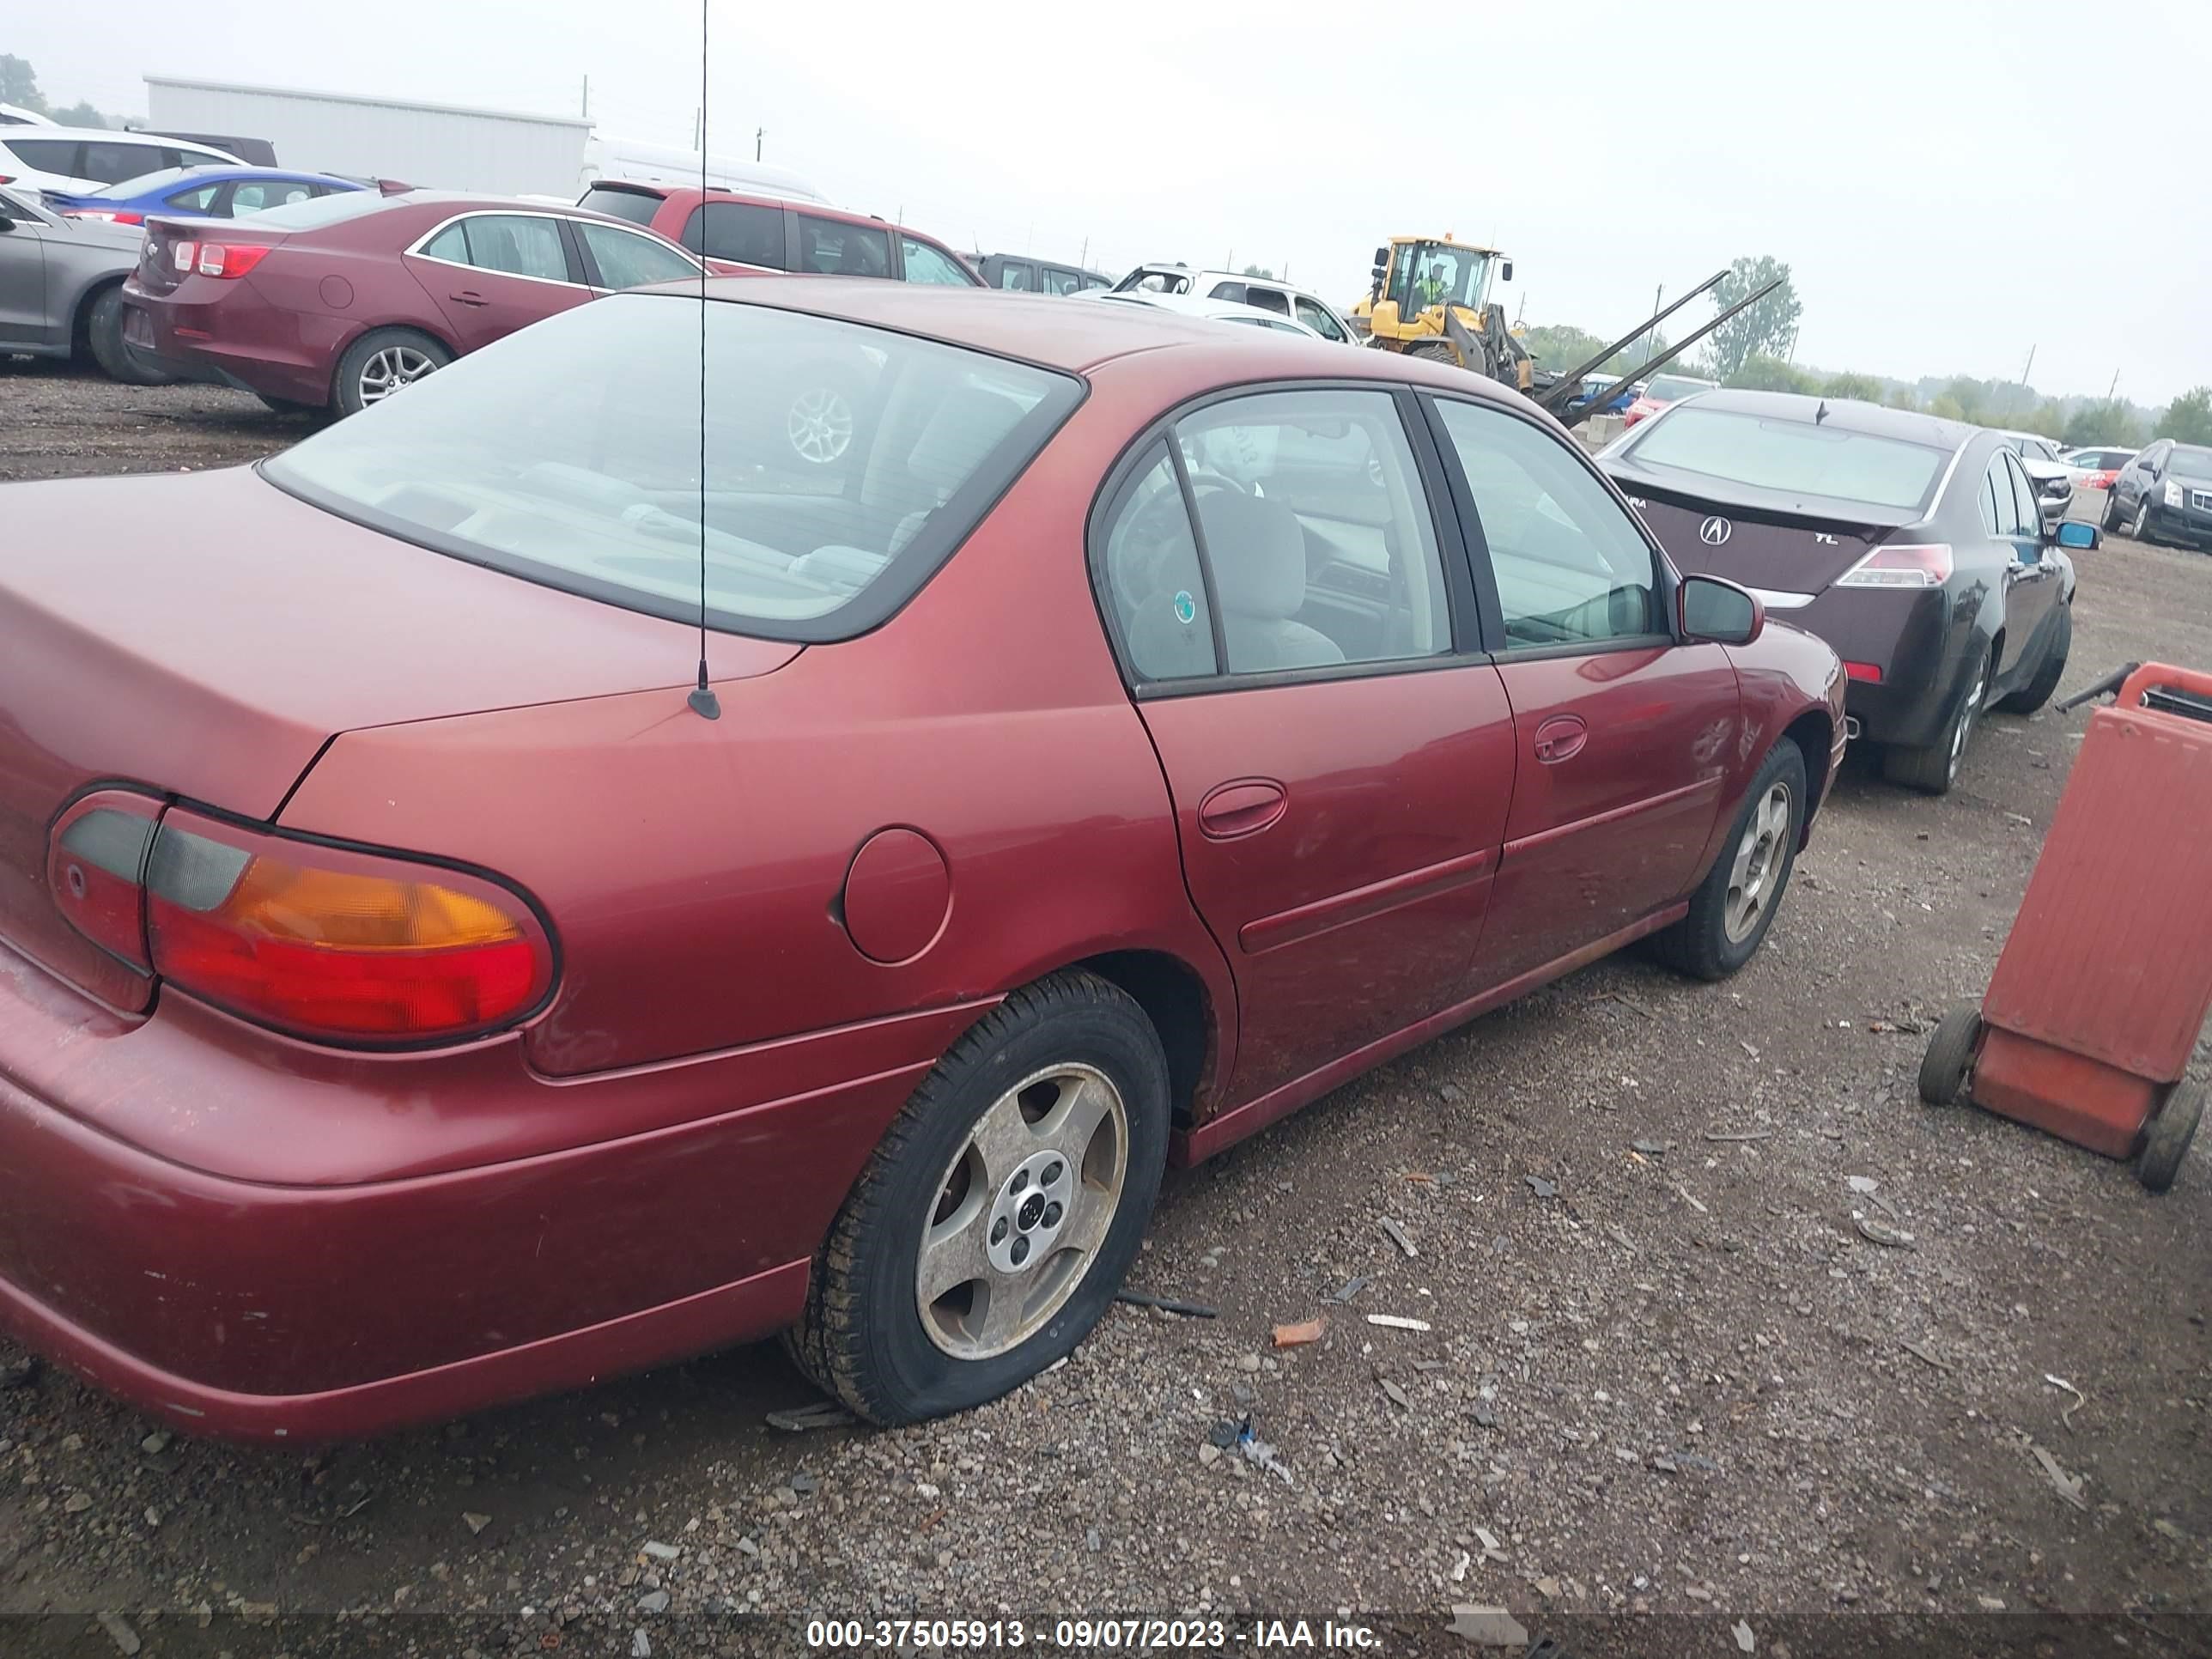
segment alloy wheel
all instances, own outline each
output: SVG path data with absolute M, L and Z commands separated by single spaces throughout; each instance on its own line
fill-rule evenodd
M 1740 945 L 1754 932 L 1776 896 L 1793 818 L 1791 792 L 1786 781 L 1777 780 L 1753 811 L 1734 855 L 1728 889 L 1723 905 L 1723 924 L 1729 942 Z
M 438 366 L 434 359 L 416 347 L 392 344 L 375 352 L 362 368 L 358 386 L 361 401 L 365 405 L 379 402 L 404 386 L 434 371 Z
M 801 392 L 791 404 L 787 422 L 787 438 L 794 452 L 803 459 L 813 465 L 826 465 L 839 460 L 847 452 L 853 440 L 854 420 L 850 405 L 839 392 L 825 386 Z
M 1002 1094 L 979 1118 L 945 1172 L 924 1231 L 916 1265 L 915 1295 L 923 1329 L 938 1349 L 961 1360 L 983 1360 L 1007 1352 L 1035 1334 L 1066 1304 L 1105 1242 L 1121 1200 L 1128 1170 L 1131 1127 L 1121 1092 L 1104 1073 L 1088 1065 L 1068 1063 L 1036 1073 Z
M 2130 525 L 2129 532 L 2131 538 L 2141 541 L 2148 538 L 2148 515 L 2150 509 L 2147 494 L 2139 503 Z

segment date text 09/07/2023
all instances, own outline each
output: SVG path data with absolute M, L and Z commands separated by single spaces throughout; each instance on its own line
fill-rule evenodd
M 1118 1651 L 1145 1652 L 1293 1650 L 1380 1650 L 1381 1638 L 1370 1626 L 1332 1620 L 1256 1619 L 1240 1624 L 1220 1619 L 1185 1620 L 1064 1618 L 1052 1620 L 928 1619 L 818 1620 L 808 1622 L 805 1644 L 813 1650 L 1015 1650 L 1030 1646 L 1083 1652 Z

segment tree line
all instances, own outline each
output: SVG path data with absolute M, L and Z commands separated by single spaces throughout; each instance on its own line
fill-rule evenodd
M 1767 256 L 1738 258 L 1714 295 L 1721 309 L 1778 277 L 1779 287 L 1708 336 L 1693 357 L 1668 365 L 1671 370 L 1735 387 L 1858 399 L 1973 423 L 2037 433 L 2070 447 L 2100 444 L 2136 448 L 2157 437 L 2212 445 L 2212 386 L 2198 386 L 2157 412 L 2141 410 L 2127 400 L 2044 398 L 2023 383 L 1984 380 L 1966 376 L 1927 377 L 1913 383 L 1856 372 L 1824 373 L 1792 362 L 1802 311 L 1787 264 Z M 1522 342 L 1544 367 L 1565 372 L 1601 351 L 1607 340 L 1571 325 L 1552 325 L 1522 330 Z M 1594 373 L 1623 375 L 1667 348 L 1663 334 L 1654 334 L 1607 359 Z
M 59 107 L 52 106 L 38 85 L 35 70 L 27 59 L 0 52 L 0 101 L 41 114 L 63 125 L 82 127 L 112 127 L 119 125 L 86 100 Z

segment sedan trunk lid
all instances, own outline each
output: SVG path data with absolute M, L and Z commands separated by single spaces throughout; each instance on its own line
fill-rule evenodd
M 1614 477 L 1680 571 L 1717 576 L 1768 593 L 1817 595 L 1916 516 L 1837 503 L 1834 513 L 1776 507 L 1751 498 L 1673 489 L 1622 471 Z
M 191 476 L 33 483 L 9 489 L 7 549 L 0 562 L 0 939 L 116 1007 L 143 1008 L 149 988 L 67 926 L 46 889 L 47 840 L 55 817 L 72 799 L 104 782 L 194 799 L 252 819 L 270 819 L 326 744 L 345 730 L 668 687 L 672 718 L 688 718 L 681 693 L 696 673 L 701 641 L 696 629 L 562 592 L 428 550 L 331 515 L 239 469 Z M 716 634 L 708 637 L 709 674 L 724 681 L 773 671 L 798 653 L 793 645 Z

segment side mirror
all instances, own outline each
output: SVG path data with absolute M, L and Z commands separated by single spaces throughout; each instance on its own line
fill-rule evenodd
M 1764 629 L 1764 606 L 1749 591 L 1732 582 L 1703 574 L 1685 575 L 1678 591 L 1678 617 L 1681 636 L 1687 641 L 1741 646 L 1753 643 Z
M 2100 545 L 2101 533 L 2099 526 L 2087 521 L 2064 520 L 2057 524 L 2052 538 L 2057 546 L 2070 550 L 2095 550 Z
M 1378 275 L 1388 267 L 1389 253 L 1389 246 L 1378 246 L 1374 251 L 1372 263 Z
M 1513 280 L 1514 268 L 1513 262 L 1509 259 L 1503 262 L 1500 272 L 1500 281 L 1509 283 Z

